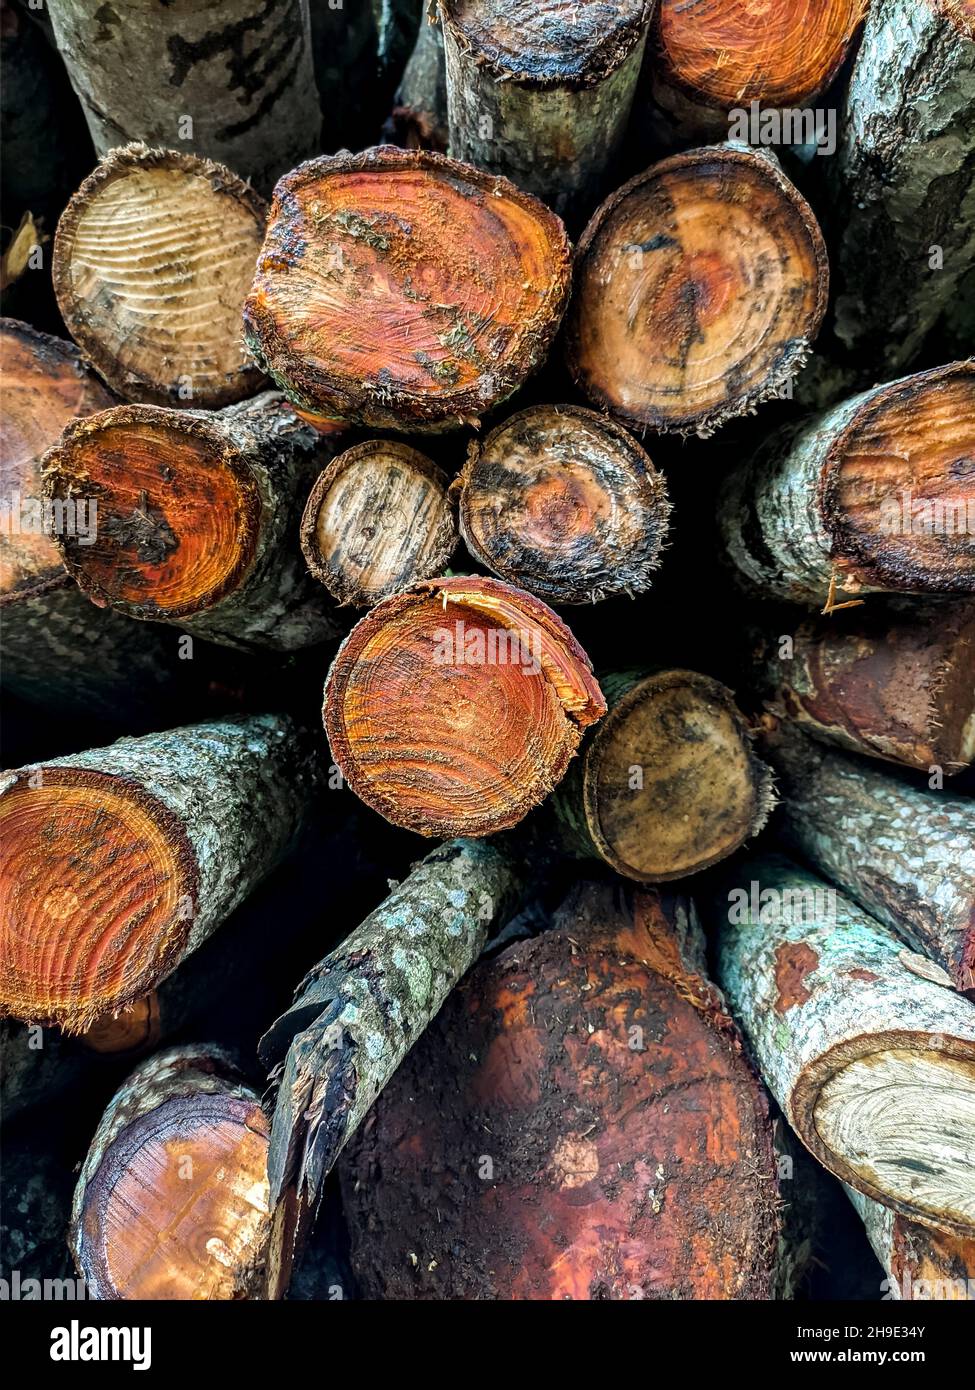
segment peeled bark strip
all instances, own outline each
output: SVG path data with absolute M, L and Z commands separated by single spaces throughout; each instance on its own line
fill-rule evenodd
M 181 140 L 199 155 L 220 161 L 265 192 L 279 175 L 319 149 L 319 112 L 312 65 L 308 0 L 134 0 L 93 10 L 88 0 L 47 0 L 58 47 L 82 106 L 98 155 L 133 140 L 170 146 Z
M 325 425 L 344 419 L 377 428 L 418 429 L 470 422 L 511 394 L 544 359 L 566 305 L 570 276 L 569 245 L 561 221 L 543 205 L 507 182 L 432 152 L 385 147 L 308 162 L 278 182 L 254 284 L 244 310 L 245 339 L 259 362 L 298 407 Z
M 847 1194 L 862 1219 L 870 1243 L 887 1276 L 879 1290 L 884 1298 L 897 1300 L 975 1301 L 975 1241 L 946 1235 L 909 1221 L 889 1208 L 846 1186 Z
M 71 335 L 112 389 L 123 398 L 169 405 L 222 406 L 255 393 L 263 378 L 243 345 L 240 316 L 264 233 L 265 205 L 252 189 L 223 166 L 181 152 L 135 144 L 109 153 L 73 196 L 59 222 L 54 244 L 52 271 L 59 307 Z
M 975 593 L 975 473 L 966 463 L 975 450 L 975 360 L 940 367 L 876 387 L 771 438 L 750 463 L 731 475 L 717 509 L 728 559 L 761 595 L 833 609 L 835 598 L 874 592 Z
M 841 754 L 783 730 L 764 741 L 783 788 L 782 826 L 787 840 L 821 873 L 839 885 L 869 913 L 947 971 L 958 990 L 975 990 L 975 799 L 919 789 L 870 764 Z
M 838 240 L 838 289 L 834 331 L 860 362 L 870 363 L 887 376 L 910 365 L 935 323 L 950 304 L 975 257 L 975 165 L 970 154 L 975 140 L 975 14 L 968 0 L 875 0 L 871 7 L 840 123 L 842 138 L 835 165 L 842 235 Z
M 648 883 L 668 881 L 702 871 L 733 853 L 763 828 L 774 801 L 770 769 L 753 754 L 750 732 L 728 688 L 696 671 L 667 670 L 642 678 L 634 672 L 614 673 L 601 678 L 610 711 L 584 749 L 579 762 L 552 802 L 567 849 L 597 856 L 625 877 Z
M 773 714 L 827 742 L 853 751 L 926 771 L 937 765 L 949 776 L 970 764 L 975 756 L 975 604 L 893 599 L 886 605 L 854 610 L 843 621 L 835 616 L 806 619 L 794 632 L 760 634 L 753 653 L 757 685 Z
M 560 781 L 586 729 L 606 711 L 587 656 L 555 613 L 530 595 L 495 580 L 478 577 L 428 580 L 386 600 L 359 622 L 340 648 L 325 683 L 324 723 L 333 756 L 355 794 L 391 822 L 427 836 L 484 836 L 514 825 Z
M 79 1272 L 86 1280 L 89 1296 L 101 1300 L 215 1300 L 253 1296 L 258 1290 L 270 1227 L 267 1177 L 268 1129 L 258 1093 L 236 1077 L 230 1057 L 218 1048 L 196 1045 L 161 1052 L 137 1069 L 117 1092 L 101 1120 L 80 1173 L 74 1197 L 69 1243 Z
M 260 1055 L 278 1084 L 268 1166 L 274 1222 L 269 1268 L 270 1297 L 281 1297 L 287 1287 L 295 1248 L 315 1211 L 324 1181 L 338 1157 L 413 1044 L 437 1014 L 449 992 L 477 958 L 490 930 L 511 914 L 520 890 L 516 868 L 495 846 L 456 841 L 432 852 L 348 938 L 309 973 L 298 989 L 291 1009 L 278 1020 L 260 1042 Z
M 632 595 L 649 589 L 666 536 L 670 508 L 664 479 L 635 440 L 611 420 L 575 405 L 535 406 L 518 413 L 493 430 L 481 444 L 473 442 L 458 482 L 460 528 L 466 545 L 476 559 L 504 579 L 554 604 L 592 603 L 617 592 Z
M 422 17 L 415 47 L 406 65 L 387 128 L 393 141 L 408 148 L 427 149 L 445 153 L 448 145 L 447 92 L 443 31 L 435 15 L 429 13 Z
M 457 535 L 444 474 L 428 457 L 399 440 L 370 440 L 339 454 L 318 477 L 306 504 L 301 523 L 301 547 L 310 571 L 341 604 L 369 607 L 420 580 L 441 576 L 457 543 Z
M 353 1267 L 367 1297 L 402 1299 L 770 1299 L 779 1229 L 774 1161 L 765 1097 L 740 1053 L 740 1042 L 714 991 L 682 948 L 697 926 L 692 904 L 644 892 L 622 905 L 613 888 L 588 886 L 555 928 L 476 966 L 386 1089 L 339 1166 L 353 1243 Z
M 70 425 L 44 461 L 45 489 L 57 505 L 94 497 L 99 511 L 95 540 L 59 535 L 58 548 L 71 575 L 92 600 L 134 618 L 173 623 L 205 638 L 235 647 L 294 650 L 338 635 L 330 603 L 307 574 L 300 551 L 299 522 L 304 498 L 321 460 L 321 440 L 314 428 L 298 419 L 278 393 L 270 392 L 220 412 L 182 411 L 143 405 L 120 406 Z
M 194 725 L 36 764 L 4 775 L 0 808 L 4 844 L 0 1013 L 80 1032 L 145 995 L 210 935 L 288 849 L 305 815 L 313 778 L 304 741 L 290 720 L 276 716 L 256 716 Z
M 779 856 L 744 861 L 730 881 L 731 891 L 714 906 L 719 924 L 719 981 L 765 1080 L 799 1137 L 827 1169 L 863 1194 L 924 1225 L 971 1240 L 975 1232 L 975 1014 L 969 1001 L 907 968 L 901 942 L 835 889 Z
M 593 203 L 600 194 L 603 173 L 617 152 L 625 132 L 641 66 L 652 8 L 652 0 L 626 0 L 622 3 L 588 0 L 567 7 L 561 0 L 440 0 L 439 13 L 444 35 L 451 154 L 477 166 L 508 177 L 562 213 Z
M 569 369 L 589 400 L 641 431 L 711 434 L 724 421 L 747 412 L 776 393 L 804 365 L 825 313 L 829 275 L 825 244 L 811 209 L 770 155 L 729 144 L 685 152 L 656 164 L 612 194 L 593 215 L 577 248 L 574 293 L 567 320 L 566 347 Z

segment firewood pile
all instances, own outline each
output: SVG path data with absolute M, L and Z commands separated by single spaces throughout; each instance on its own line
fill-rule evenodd
M 84 0 L 2 0 L 2 679 L 0 1021 L 3 1287 L 71 1277 L 95 1300 L 975 1299 L 975 145 L 975 10 L 967 0 L 465 0 L 131 0 L 96 9 Z

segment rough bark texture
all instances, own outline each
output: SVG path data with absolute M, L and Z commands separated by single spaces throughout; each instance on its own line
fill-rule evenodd
M 184 142 L 193 153 L 222 162 L 266 192 L 277 177 L 318 150 L 319 117 L 312 63 L 308 0 L 127 0 L 123 6 L 103 6 L 94 12 L 87 0 L 48 0 L 56 41 L 82 105 L 98 155 L 132 140 L 171 146 Z
M 277 1083 L 269 1167 L 275 1223 L 269 1266 L 269 1292 L 279 1298 L 287 1287 L 296 1242 L 316 1208 L 322 1185 L 343 1148 L 411 1047 L 438 1012 L 449 992 L 477 957 L 491 929 L 511 914 L 520 889 L 514 864 L 494 846 L 456 840 L 430 854 L 350 936 L 305 977 L 288 1012 L 273 1025 L 260 1044 L 260 1056 Z
M 947 1235 L 914 1223 L 885 1206 L 847 1186 L 845 1190 L 863 1222 L 869 1241 L 887 1277 L 882 1283 L 879 1292 L 886 1299 L 910 1301 L 927 1300 L 975 1301 L 975 1241 Z
M 975 259 L 975 16 L 954 0 L 877 0 L 872 4 L 841 118 L 842 139 L 835 165 L 840 226 L 835 332 L 855 356 L 890 374 L 910 364 Z
M 406 1299 L 681 1299 L 771 1298 L 778 1232 L 775 1169 L 765 1098 L 740 1053 L 740 1043 L 715 991 L 703 977 L 693 904 L 646 892 L 627 903 L 611 885 L 584 885 L 561 911 L 556 928 L 478 965 L 460 987 L 380 1099 L 340 1167 L 353 1241 L 353 1266 L 367 1296 Z
M 268 1132 L 258 1093 L 236 1077 L 230 1057 L 216 1047 L 179 1047 L 157 1054 L 133 1073 L 116 1094 L 102 1118 L 80 1172 L 74 1198 L 69 1242 L 79 1273 L 85 1278 L 90 1296 L 103 1300 L 152 1299 L 231 1299 L 257 1292 L 269 1233 L 266 1166 Z
M 566 356 L 575 382 L 590 401 L 642 431 L 709 434 L 726 420 L 744 414 L 773 395 L 804 365 L 825 313 L 829 275 L 825 245 L 813 212 L 770 154 L 730 143 L 677 154 L 636 176 L 609 197 L 591 218 L 577 248 L 574 293 L 566 324 Z
M 431 10 L 422 17 L 415 47 L 406 65 L 396 96 L 396 103 L 383 133 L 388 133 L 394 142 L 409 148 L 423 148 L 445 153 L 448 145 L 447 91 L 443 33 L 435 12 L 435 0 L 431 0 Z
M 289 847 L 306 812 L 315 776 L 306 745 L 289 718 L 257 716 L 190 726 L 56 759 L 4 774 L 0 804 L 5 824 L 4 954 L 0 1014 L 58 1024 L 77 1032 L 145 995 L 211 934 Z
M 445 47 L 450 151 L 456 157 L 510 178 L 562 213 L 589 210 L 600 195 L 604 174 L 622 142 L 639 76 L 652 7 L 651 0 L 627 0 L 621 5 L 585 0 L 570 9 L 554 0 L 440 0 L 439 11 Z
M 220 412 L 180 411 L 151 406 L 122 406 L 69 426 L 44 461 L 46 493 L 52 499 L 97 498 L 99 529 L 93 544 L 68 534 L 57 539 L 62 558 L 79 585 L 98 605 L 109 605 L 130 617 L 173 623 L 205 638 L 244 650 L 270 647 L 288 651 L 326 640 L 338 634 L 332 605 L 307 574 L 300 551 L 299 524 L 304 499 L 323 457 L 320 436 L 294 414 L 280 395 L 270 392 Z
M 968 602 L 927 602 L 892 599 L 887 604 L 849 611 L 842 617 L 808 619 L 790 632 L 786 619 L 778 636 L 769 629 L 755 636 L 752 655 L 755 685 L 773 714 L 825 741 L 853 751 L 927 771 L 937 765 L 949 776 L 970 764 L 975 754 L 975 605 Z
M 975 799 L 919 789 L 871 765 L 784 731 L 770 734 L 764 743 L 783 790 L 782 825 L 787 839 L 803 857 L 858 902 L 870 914 L 948 971 L 957 989 L 975 991 Z
M 879 592 L 975 593 L 975 476 L 960 463 L 975 449 L 975 361 L 953 363 L 870 389 L 797 426 L 789 426 L 770 438 L 750 463 L 731 475 L 718 503 L 725 554 L 750 589 L 763 595 L 832 609 L 837 596 Z
M 715 900 L 715 921 L 720 924 L 718 974 L 732 1013 L 741 1026 L 762 1075 L 799 1137 L 826 1168 L 862 1193 L 923 1224 L 970 1239 L 975 1235 L 975 1182 L 970 1156 L 975 1139 L 975 1013 L 970 1002 L 908 967 L 901 942 L 847 898 L 787 860 L 774 856 L 742 863 L 729 883 L 729 894 Z
M 535 406 L 516 414 L 492 431 L 482 443 L 472 441 L 465 466 L 453 488 L 458 493 L 460 530 L 471 555 L 502 578 L 553 604 L 592 603 L 614 593 L 636 594 L 649 588 L 665 541 L 670 510 L 665 481 L 645 452 L 623 428 L 592 411 L 572 405 Z
M 52 275 L 60 309 L 73 338 L 114 391 L 123 398 L 166 405 L 222 406 L 255 393 L 263 378 L 243 345 L 240 315 L 264 232 L 266 206 L 260 197 L 226 167 L 180 151 L 133 144 L 109 153 L 73 196 L 59 222 L 53 250 Z

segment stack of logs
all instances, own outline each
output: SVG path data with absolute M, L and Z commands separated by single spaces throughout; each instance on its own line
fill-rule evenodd
M 866 1297 L 975 1298 L 975 369 L 975 17 L 963 0 L 619 0 L 438 0 L 430 5 L 255 0 L 89 10 L 82 0 L 48 0 L 43 13 L 3 0 L 6 244 L 3 261 L 0 589 L 7 752 L 0 797 L 0 999 L 5 1193 L 0 1275 L 57 1277 L 69 1249 L 92 1298 L 785 1299 L 830 1285 L 829 1262 L 860 1259 Z M 92 146 L 43 158 L 53 122 L 83 128 Z M 846 1250 L 823 1218 L 832 1191 L 848 1194 Z

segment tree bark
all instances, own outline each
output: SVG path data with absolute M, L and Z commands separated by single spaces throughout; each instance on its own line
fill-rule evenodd
M 514 864 L 494 846 L 457 841 L 432 852 L 349 937 L 304 978 L 292 1006 L 261 1040 L 259 1053 L 277 1085 L 269 1164 L 274 1225 L 269 1263 L 269 1296 L 281 1298 L 288 1284 L 293 1256 L 313 1216 L 324 1181 L 341 1152 L 413 1044 L 439 1011 L 448 993 L 476 959 L 492 927 L 510 915 L 521 887 Z
M 721 923 L 717 972 L 732 1013 L 742 1028 L 761 1073 L 799 1137 L 827 1169 L 865 1195 L 922 1224 L 969 1239 L 975 1236 L 975 1181 L 969 1155 L 975 1138 L 975 1017 L 970 1002 L 907 968 L 900 941 L 843 895 L 780 856 L 745 861 L 736 870 L 727 896 L 715 899 L 715 919 Z
M 255 280 L 244 310 L 245 339 L 256 358 L 298 407 L 326 427 L 343 420 L 383 429 L 412 430 L 470 423 L 509 396 L 544 359 L 566 307 L 570 274 L 569 246 L 562 223 L 546 207 L 508 182 L 432 152 L 385 147 L 308 162 L 278 184 Z
M 445 47 L 450 151 L 456 157 L 506 177 L 542 199 L 562 215 L 590 210 L 602 192 L 604 174 L 618 151 L 626 129 L 644 53 L 652 6 L 649 0 L 629 0 L 616 6 L 597 0 L 582 0 L 568 14 L 562 5 L 505 0 L 440 0 L 439 11 Z
M 517 824 L 562 778 L 586 728 L 606 711 L 587 656 L 555 613 L 529 594 L 492 579 L 477 577 L 425 581 L 381 603 L 359 622 L 340 648 L 328 674 L 323 720 L 333 756 L 356 795 L 391 822 L 427 836 L 484 836 Z
M 369 440 L 339 454 L 318 477 L 307 500 L 301 523 L 301 547 L 309 569 L 339 603 L 368 608 L 418 581 L 442 576 L 457 543 L 456 524 L 447 498 L 447 477 L 428 457 L 399 440 Z
M 845 1190 L 863 1222 L 870 1243 L 887 1276 L 879 1291 L 884 1298 L 896 1300 L 975 1300 L 975 1241 L 943 1234 L 912 1222 L 890 1209 L 847 1186 Z
M 569 370 L 589 401 L 641 431 L 710 434 L 725 421 L 748 412 L 775 394 L 804 365 L 825 313 L 829 274 L 825 244 L 811 209 L 770 155 L 727 143 L 676 155 L 634 177 L 600 206 L 585 229 L 576 253 L 574 294 L 567 319 L 565 341 Z
M 71 199 L 59 223 L 54 245 L 52 273 L 59 306 L 70 333 L 111 388 L 122 398 L 168 406 L 218 407 L 240 400 L 259 389 L 263 378 L 243 346 L 240 316 L 263 235 L 266 209 L 262 199 L 224 166 L 184 153 L 132 144 L 107 155 Z
M 396 93 L 395 105 L 384 132 L 396 143 L 409 148 L 428 149 L 445 154 L 448 144 L 447 93 L 443 33 L 435 10 L 432 6 L 422 17 L 416 44 L 403 72 L 402 79 Z
M 2 926 L 4 950 L 0 990 L 0 1015 L 56 1024 L 77 1033 L 147 994 L 210 935 L 288 849 L 302 822 L 314 786 L 314 772 L 302 737 L 288 718 L 258 716 L 194 725 L 40 763 L 3 775 L 0 811 L 5 830 L 8 883 Z
M 236 1077 L 230 1057 L 218 1048 L 200 1045 L 162 1051 L 138 1068 L 119 1089 L 102 1118 L 80 1172 L 74 1198 L 69 1243 L 79 1272 L 86 1280 L 89 1296 L 104 1300 L 160 1299 L 207 1300 L 253 1296 L 259 1288 L 269 1228 L 267 1175 L 268 1129 L 257 1092 Z
M 597 413 L 572 405 L 542 406 L 520 411 L 493 430 L 482 443 L 471 442 L 466 463 L 456 483 L 461 533 L 472 556 L 503 579 L 555 604 L 590 604 L 615 593 L 636 594 L 649 588 L 666 539 L 670 509 L 664 477 L 633 438 L 619 426 Z
M 751 589 L 764 596 L 833 609 L 838 597 L 882 592 L 975 593 L 975 478 L 957 463 L 975 449 L 975 361 L 940 367 L 873 388 L 796 427 L 790 426 L 773 436 L 748 465 L 731 475 L 719 500 L 718 513 L 726 556 Z
M 857 359 L 890 376 L 912 364 L 932 327 L 950 303 L 975 254 L 975 19 L 955 0 L 883 0 L 872 4 L 841 118 L 842 138 L 835 166 L 838 225 L 844 229 L 838 241 L 838 290 L 835 312 L 835 333 Z
M 319 119 L 313 71 L 308 0 L 129 0 L 123 7 L 102 7 L 94 16 L 86 0 L 48 0 L 57 44 L 82 107 L 98 155 L 134 140 L 171 147 L 184 141 L 200 156 L 221 161 L 266 193 L 279 176 L 318 150 Z
M 138 619 L 173 623 L 199 636 L 243 650 L 270 648 L 289 651 L 337 636 L 333 606 L 307 574 L 300 551 L 299 528 L 302 506 L 322 457 L 321 440 L 315 429 L 300 420 L 277 393 L 270 392 L 217 413 L 137 405 L 118 407 L 69 426 L 44 461 L 47 497 L 62 503 L 94 497 L 100 514 L 95 540 L 68 535 L 58 536 L 58 547 L 69 572 L 94 602 Z

